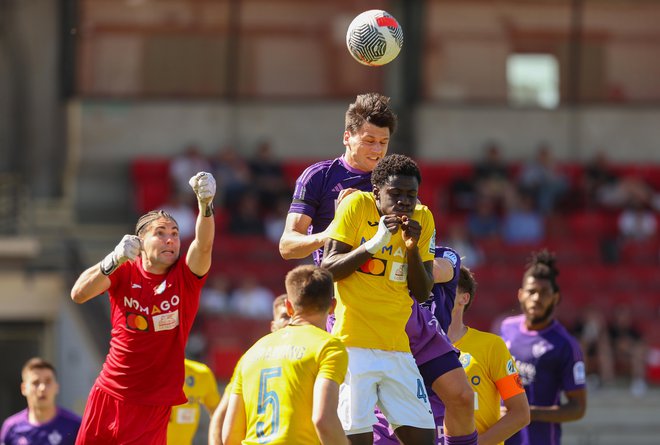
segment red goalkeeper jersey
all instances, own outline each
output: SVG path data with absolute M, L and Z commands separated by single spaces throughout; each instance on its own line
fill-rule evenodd
M 176 405 L 187 402 L 183 391 L 184 369 L 184 350 L 199 304 L 201 289 L 207 276 L 200 278 L 192 273 L 183 259 L 179 259 L 166 274 L 160 275 L 148 273 L 143 269 L 140 256 L 133 262 L 126 262 L 110 276 L 111 284 L 108 293 L 110 298 L 112 327 L 110 349 L 97 382 L 102 389 L 121 400 L 148 405 Z

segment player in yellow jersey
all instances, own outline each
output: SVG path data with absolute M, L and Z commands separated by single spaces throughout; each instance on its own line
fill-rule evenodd
M 334 307 L 332 276 L 328 271 L 311 265 L 297 266 L 287 274 L 285 282 L 287 293 L 286 306 L 291 318 L 289 325 L 264 337 L 248 350 L 240 360 L 234 373 L 229 406 L 223 426 L 222 437 L 224 445 L 269 443 L 275 445 L 348 444 L 337 414 L 337 406 L 339 386 L 345 377 L 348 359 L 346 349 L 340 340 L 325 331 L 327 315 Z
M 455 302 L 450 325 L 447 333 L 451 341 L 461 352 L 460 358 L 475 394 L 475 420 L 479 436 L 478 441 L 479 445 L 494 445 L 502 443 L 530 422 L 530 411 L 528 401 L 513 359 L 502 338 L 494 334 L 480 331 L 463 325 L 463 315 L 473 302 L 477 284 L 473 275 L 465 266 L 461 266 Z M 506 412 L 501 416 L 501 399 Z
M 357 191 L 343 199 L 339 205 L 325 246 L 322 266 L 333 272 L 337 298 L 336 321 L 332 332 L 346 344 L 350 358 L 347 377 L 340 390 L 340 419 L 352 444 L 373 444 L 374 405 L 378 405 L 399 438 L 406 445 L 433 444 L 435 425 L 424 384 L 411 352 L 405 328 L 412 311 L 411 293 L 422 302 L 428 298 L 433 284 L 432 276 L 435 245 L 434 219 L 428 208 L 418 203 L 417 194 L 421 178 L 418 166 L 407 156 L 395 154 L 384 157 L 377 165 L 371 175 L 373 192 Z
M 209 426 L 209 445 L 223 445 L 222 440 L 222 426 L 228 406 L 229 398 L 231 391 L 231 380 L 226 386 L 219 404 L 213 413 Z M 287 297 L 285 293 L 275 298 L 273 302 L 273 319 L 271 322 L 271 332 L 274 332 L 288 325 L 290 317 L 287 311 L 285 301 Z
M 209 367 L 202 363 L 185 358 L 185 369 L 184 392 L 188 400 L 187 403 L 173 407 L 167 429 L 167 445 L 191 445 L 198 427 L 201 411 L 201 406 L 205 407 L 209 415 L 213 413 L 219 402 L 220 398 L 215 377 Z

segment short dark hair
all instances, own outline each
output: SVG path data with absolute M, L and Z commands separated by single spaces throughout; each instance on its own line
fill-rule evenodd
M 397 117 L 389 105 L 390 98 L 378 93 L 365 93 L 357 96 L 355 101 L 349 105 L 345 115 L 345 130 L 355 134 L 365 123 L 369 123 L 379 127 L 388 127 L 391 135 L 395 132 L 397 121 Z
M 312 265 L 302 265 L 293 269 L 286 274 L 285 285 L 287 293 L 287 297 L 296 311 L 325 312 L 331 307 L 334 291 L 334 287 L 332 275 L 328 270 Z
M 144 233 L 151 223 L 161 218 L 165 218 L 170 220 L 178 226 L 178 224 L 174 217 L 167 212 L 163 210 L 152 210 L 141 216 L 136 223 L 135 232 L 136 236 L 140 236 Z
M 31 371 L 37 369 L 43 370 L 44 369 L 50 369 L 56 377 L 56 372 L 55 368 L 52 363 L 40 357 L 33 357 L 28 360 L 24 365 L 22 369 L 22 376 L 24 376 L 26 372 Z
M 380 187 L 388 183 L 392 176 L 412 176 L 418 179 L 418 184 L 421 184 L 421 174 L 418 166 L 410 157 L 400 154 L 391 154 L 380 160 L 373 171 L 371 177 L 371 182 L 374 187 Z
M 457 292 L 465 292 L 469 293 L 470 297 L 467 304 L 465 306 L 464 311 L 467 311 L 471 305 L 475 296 L 478 283 L 470 269 L 465 266 L 461 265 L 459 273 L 458 286 Z
M 556 266 L 556 259 L 554 254 L 550 253 L 547 249 L 540 250 L 542 251 L 532 253 L 531 259 L 523 276 L 523 283 L 528 277 L 532 277 L 538 280 L 548 280 L 552 287 L 553 292 L 559 292 L 560 289 L 556 279 L 559 274 L 559 270 Z

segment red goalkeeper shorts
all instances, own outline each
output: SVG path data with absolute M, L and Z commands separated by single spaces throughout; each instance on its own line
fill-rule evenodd
M 146 445 L 167 445 L 167 428 L 171 410 L 171 406 L 147 405 L 142 405 L 120 400 L 108 394 L 95 384 L 91 390 L 83 416 L 82 422 L 75 445 Z

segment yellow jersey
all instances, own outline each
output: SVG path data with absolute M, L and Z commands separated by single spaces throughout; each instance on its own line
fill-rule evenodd
M 497 422 L 500 418 L 500 401 L 524 392 L 514 361 L 502 338 L 494 334 L 468 328 L 466 334 L 453 345 L 461 351 L 460 359 L 475 394 L 475 421 L 478 433 L 481 434 Z
M 187 403 L 173 407 L 168 425 L 167 436 L 167 442 L 171 445 L 188 445 L 192 444 L 199 422 L 201 405 L 204 405 L 211 414 L 219 403 L 220 397 L 215 377 L 209 367 L 202 363 L 191 360 L 185 358 L 185 368 L 184 393 L 188 399 Z
M 332 333 L 340 338 L 346 346 L 373 349 L 410 352 L 409 339 L 405 332 L 405 326 L 411 314 L 411 298 L 409 294 L 407 278 L 407 252 L 400 230 L 392 236 L 390 243 L 377 252 L 354 273 L 347 277 L 335 282 L 335 294 L 338 303 L 335 310 L 336 320 Z M 380 216 L 373 193 L 368 192 L 356 192 L 343 199 L 338 208 L 329 237 L 349 245 L 354 249 L 373 237 L 377 232 Z M 417 203 L 411 219 L 419 221 L 422 231 L 418 244 L 418 249 L 423 262 L 434 260 L 435 249 L 435 227 L 432 214 L 426 206 Z
M 246 436 L 242 444 L 305 445 L 318 444 L 319 440 L 312 421 L 314 384 L 317 378 L 327 378 L 340 384 L 344 381 L 348 364 L 348 355 L 341 341 L 324 330 L 312 325 L 290 325 L 262 338 L 246 352 L 237 365 L 232 381 L 231 393 L 242 395 L 246 414 Z

